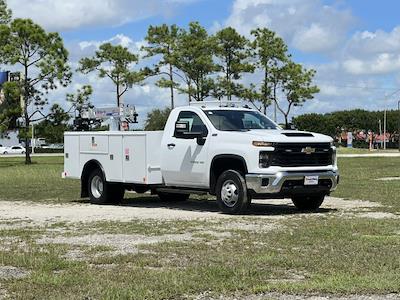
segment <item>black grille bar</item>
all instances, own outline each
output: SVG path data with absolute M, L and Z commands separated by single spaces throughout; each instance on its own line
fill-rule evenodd
M 332 151 L 330 143 L 279 143 L 275 145 L 275 151 L 271 153 L 270 158 L 270 165 L 273 166 L 294 167 L 307 166 L 326 166 L 332 164 Z

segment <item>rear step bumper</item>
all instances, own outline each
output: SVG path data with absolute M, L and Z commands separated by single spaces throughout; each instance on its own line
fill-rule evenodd
M 275 174 L 246 174 L 246 181 L 247 187 L 252 193 L 259 194 L 287 194 L 319 192 L 324 192 L 328 193 L 335 190 L 339 181 L 339 173 L 332 171 L 317 171 L 315 172 L 299 173 L 293 172 L 279 172 Z M 318 176 L 318 185 L 304 185 L 305 176 Z

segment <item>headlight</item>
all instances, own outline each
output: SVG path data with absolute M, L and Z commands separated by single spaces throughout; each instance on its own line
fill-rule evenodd
M 265 151 L 261 151 L 259 154 L 259 167 L 262 168 L 268 168 L 269 166 L 270 161 L 269 160 L 269 152 Z
M 252 142 L 253 146 L 260 147 L 272 147 L 275 145 L 271 142 L 259 141 L 254 141 Z
M 336 147 L 332 147 L 332 164 L 333 166 L 337 166 L 337 156 Z

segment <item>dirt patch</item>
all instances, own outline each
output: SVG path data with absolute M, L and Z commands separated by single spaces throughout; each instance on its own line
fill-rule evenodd
M 29 271 L 24 270 L 24 269 L 11 266 L 0 266 L 0 279 L 18 279 L 23 278 L 29 275 L 30 274 Z
M 400 177 L 385 177 L 376 179 L 374 180 L 378 181 L 393 181 L 400 180 Z
M 138 253 L 138 245 L 153 244 L 165 242 L 178 241 L 178 242 L 187 241 L 192 239 L 192 235 L 186 233 L 184 234 L 176 234 L 157 236 L 131 235 L 125 234 L 96 234 L 80 236 L 64 237 L 66 236 L 48 237 L 45 236 L 37 240 L 37 244 L 63 244 L 79 246 L 89 246 L 93 247 L 98 246 L 103 246 L 115 249 L 115 251 L 103 251 L 103 256 L 104 252 L 114 255 L 121 255 L 134 253 Z M 83 251 L 74 249 L 68 252 L 65 257 L 74 260 L 84 260 L 86 256 Z
M 326 198 L 321 208 L 335 209 L 340 210 L 358 210 L 364 208 L 373 208 L 382 207 L 381 203 L 362 200 L 346 200 L 341 198 L 331 197 L 326 197 Z
M 150 198 L 148 204 L 146 201 L 134 202 L 121 206 L 105 206 L 85 204 L 45 204 L 39 203 L 0 201 L 0 222 L 5 223 L 11 221 L 11 223 L 3 224 L 4 229 L 17 228 L 24 226 L 28 226 L 47 225 L 62 222 L 71 223 L 76 223 L 80 222 L 85 223 L 101 221 L 115 221 L 126 222 L 134 220 L 209 220 L 235 218 L 236 221 L 241 217 L 222 214 L 218 211 L 216 203 L 212 201 L 205 201 L 191 200 L 183 203 L 167 205 Z M 252 205 L 250 211 L 243 217 L 250 218 L 267 218 L 273 220 L 279 220 L 295 214 L 299 215 L 289 199 L 279 199 L 277 200 L 256 200 Z M 327 197 L 321 208 L 327 210 L 352 210 L 364 208 L 372 208 L 381 206 L 379 203 L 359 200 L 348 200 L 332 197 Z M 243 225 L 241 221 L 240 227 Z
M 7 290 L 1 288 L 1 283 L 0 286 L 0 299 L 6 299 L 8 296 Z
M 258 295 L 238 296 L 211 296 L 209 292 L 206 292 L 195 297 L 188 299 L 203 300 L 268 300 L 272 299 L 279 300 L 305 300 L 303 299 L 312 300 L 396 300 L 400 299 L 400 294 L 373 295 L 351 295 L 345 296 L 323 295 L 296 295 L 273 293 L 267 293 Z
M 392 213 L 384 212 L 368 212 L 364 213 L 361 213 L 356 216 L 363 218 L 378 219 L 396 219 L 400 218 L 400 216 Z

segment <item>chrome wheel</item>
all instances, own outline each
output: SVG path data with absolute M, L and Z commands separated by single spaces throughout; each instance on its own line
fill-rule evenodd
M 102 178 L 99 176 L 97 175 L 93 177 L 91 183 L 91 192 L 94 197 L 99 198 L 102 196 L 104 187 Z
M 237 186 L 233 180 L 228 180 L 224 182 L 224 183 L 221 190 L 221 199 L 226 206 L 231 208 L 235 206 L 239 199 L 239 190 Z

